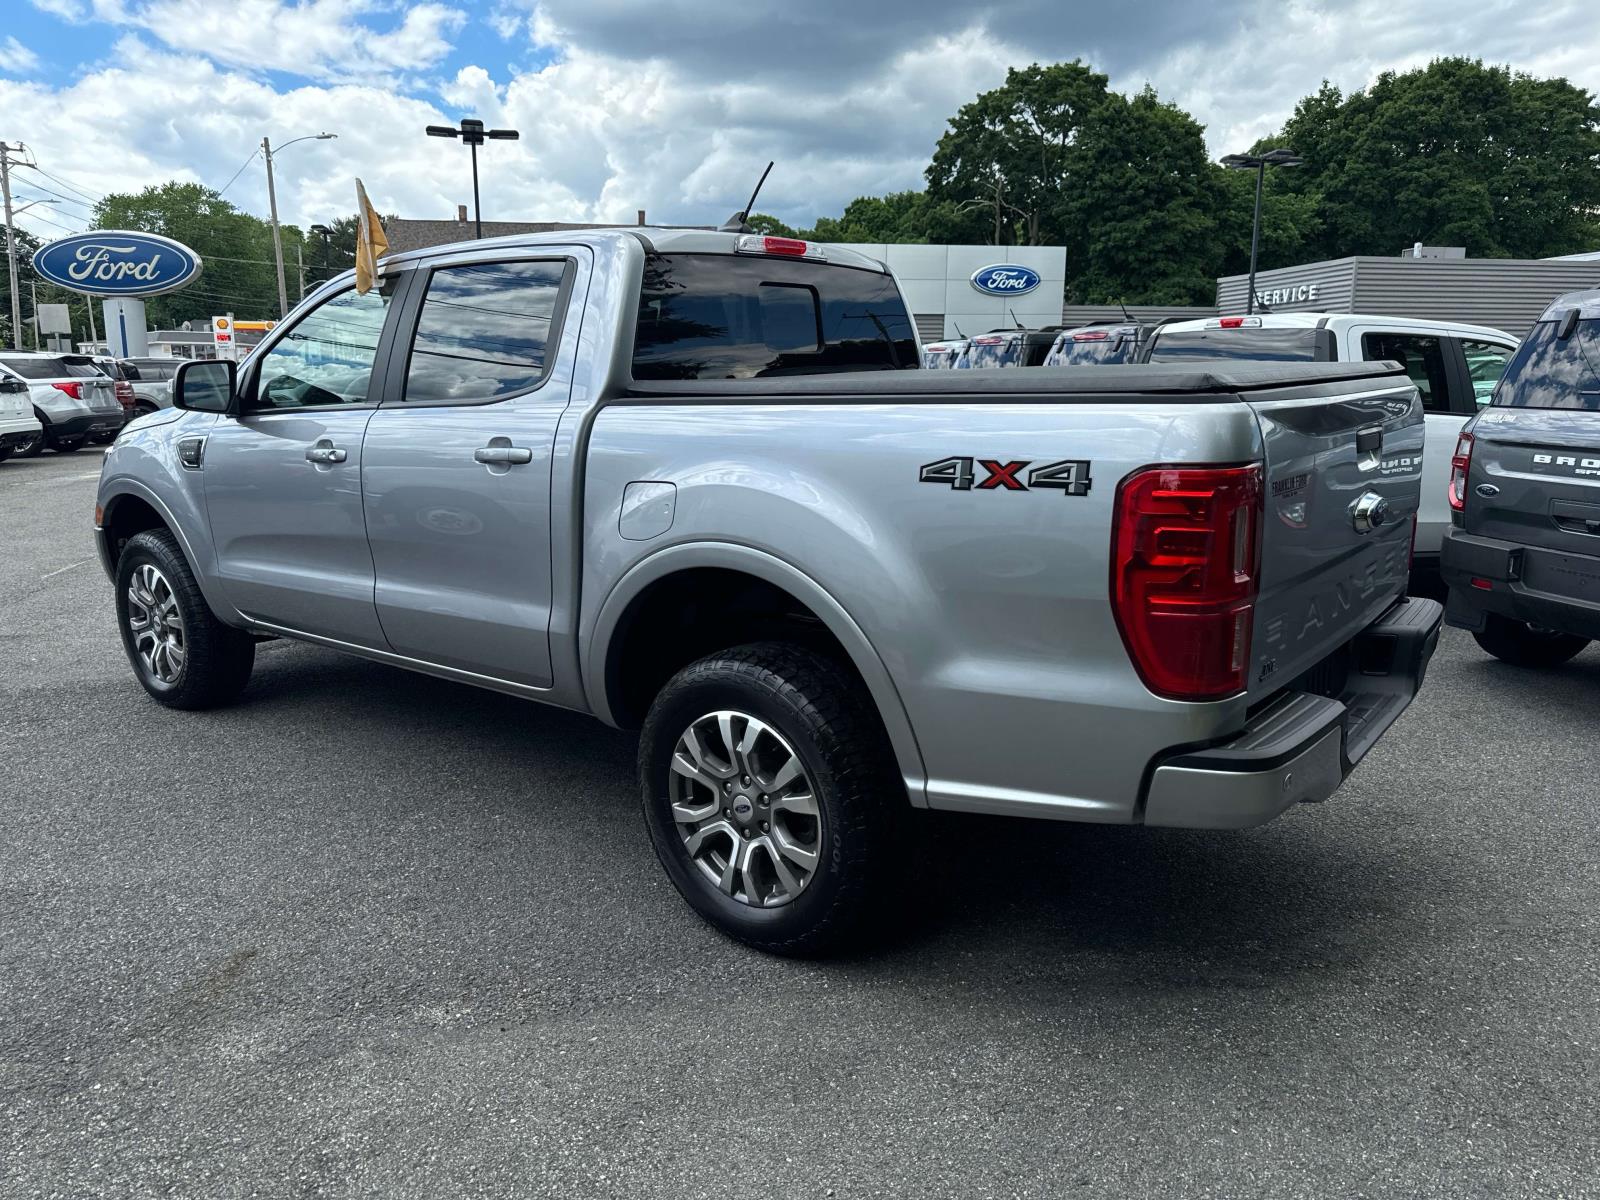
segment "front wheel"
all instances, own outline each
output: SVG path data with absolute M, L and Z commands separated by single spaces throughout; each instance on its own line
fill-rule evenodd
M 785 644 L 763 643 L 723 651 L 685 667 L 660 691 L 645 721 L 638 756 L 645 817 L 657 855 L 679 892 L 706 921 L 752 947 L 778 954 L 812 954 L 832 948 L 858 932 L 886 889 L 895 832 L 907 801 L 881 723 L 859 680 L 829 658 Z
M 1512 665 L 1527 667 L 1553 667 L 1569 661 L 1589 644 L 1590 639 L 1539 628 L 1495 614 L 1489 614 L 1485 628 L 1473 635 L 1480 647 L 1493 656 Z
M 211 612 L 175 537 L 165 529 L 142 532 L 129 540 L 118 561 L 116 603 L 119 628 L 126 653 L 141 685 L 158 702 L 177 709 L 204 709 L 233 701 L 247 684 L 253 667 L 255 643 L 250 635 L 221 623 Z
M 74 452 L 80 448 L 82 444 L 82 439 L 68 439 L 64 440 L 56 441 L 51 444 L 51 449 L 58 453 L 70 453 Z

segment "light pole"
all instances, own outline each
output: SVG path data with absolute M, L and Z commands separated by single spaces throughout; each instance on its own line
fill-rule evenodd
M 485 130 L 482 120 L 462 119 L 459 127 L 431 125 L 425 128 L 428 136 L 459 138 L 471 148 L 475 231 L 475 237 L 482 238 L 477 159 L 477 147 L 487 139 L 496 140 L 517 140 L 520 132 L 512 129 L 497 129 Z
M 1293 167 L 1301 165 L 1304 160 L 1288 148 L 1274 148 L 1260 155 L 1236 154 L 1227 155 L 1221 159 L 1222 166 L 1231 169 L 1252 169 L 1257 170 L 1247 302 L 1247 314 L 1253 313 L 1256 294 L 1255 286 L 1259 243 L 1264 175 L 1267 166 Z
M 261 147 L 265 161 L 271 223 L 273 238 L 280 317 L 287 316 L 287 297 L 280 228 L 276 201 L 273 165 L 273 151 L 268 137 L 263 136 Z M 293 139 L 278 148 L 278 154 L 297 142 L 307 140 L 324 140 L 336 138 L 336 134 L 324 132 Z

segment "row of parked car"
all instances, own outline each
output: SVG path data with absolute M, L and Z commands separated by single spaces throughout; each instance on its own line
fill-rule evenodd
M 1446 493 L 1452 456 L 1462 428 L 1489 400 L 1519 343 L 1506 331 L 1471 324 L 1356 314 L 1318 313 L 1264 313 L 1259 315 L 1142 322 L 1131 317 L 1066 328 L 994 330 L 974 337 L 924 345 L 923 366 L 935 369 L 980 369 L 1001 367 L 1117 365 L 1139 363 L 1382 361 L 1398 361 L 1419 389 L 1425 412 L 1426 438 L 1423 469 L 1423 500 L 1416 533 L 1415 556 L 1419 585 L 1426 589 L 1437 574 L 1441 546 L 1451 518 Z
M 121 359 L 77 354 L 0 351 L 0 462 L 12 457 L 32 457 L 47 449 L 63 453 L 74 451 L 86 444 L 109 444 L 128 420 L 172 405 L 172 383 L 180 361 L 160 358 Z

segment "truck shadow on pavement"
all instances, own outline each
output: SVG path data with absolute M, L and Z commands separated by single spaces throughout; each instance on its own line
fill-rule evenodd
M 830 960 L 829 969 L 864 977 L 928 973 L 947 980 L 953 962 L 1013 973 L 1017 987 L 1055 991 L 1066 980 L 1108 991 L 1269 988 L 1294 975 L 1355 969 L 1369 954 L 1403 952 L 1403 942 L 1435 935 L 1418 929 L 1416 874 L 1426 870 L 1434 888 L 1454 889 L 1449 865 L 1419 863 L 1415 846 L 1400 848 L 1361 814 L 1294 810 L 1271 826 L 1247 831 L 1183 831 L 925 813 L 912 813 L 899 908 L 859 949 Z M 637 738 L 569 712 L 300 645 L 268 642 L 240 710 L 247 721 L 337 729 L 338 743 L 378 789 L 406 787 L 406 754 L 424 755 L 433 765 L 458 761 L 489 805 L 510 807 L 541 836 L 559 840 L 572 821 L 626 822 L 638 834 L 592 847 L 598 874 L 639 880 L 631 899 L 616 893 L 601 902 L 681 908 L 681 919 L 662 928 L 710 952 L 745 953 L 698 923 L 661 873 L 638 815 L 633 762 Z M 433 800 L 447 820 L 471 820 L 471 804 L 456 793 Z

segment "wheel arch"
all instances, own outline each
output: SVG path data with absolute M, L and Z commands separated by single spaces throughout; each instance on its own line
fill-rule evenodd
M 97 526 L 97 543 L 103 568 L 111 579 L 115 581 L 118 560 L 123 546 L 130 537 L 150 529 L 163 528 L 175 537 L 208 604 L 219 617 L 230 610 L 227 606 L 218 604 L 214 584 L 207 569 L 208 562 L 199 556 L 191 539 L 168 505 L 150 488 L 130 478 L 116 480 L 110 492 L 101 496 Z
M 611 725 L 630 728 L 641 716 L 636 699 L 630 701 L 626 670 L 629 645 L 652 618 L 651 607 L 657 600 L 680 601 L 675 588 L 703 597 L 703 583 L 746 580 L 796 604 L 804 616 L 813 618 L 865 686 L 883 724 L 913 804 L 925 807 L 926 771 L 907 711 L 887 668 L 861 626 L 825 588 L 793 565 L 764 551 L 732 543 L 690 543 L 665 548 L 636 564 L 619 579 L 598 609 L 586 638 L 582 677 L 592 712 Z

